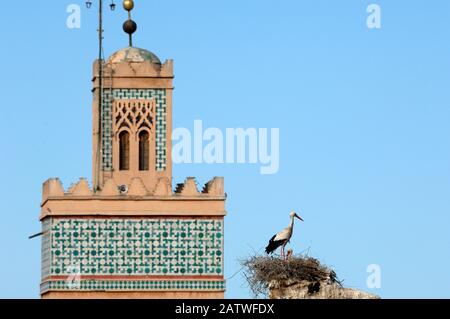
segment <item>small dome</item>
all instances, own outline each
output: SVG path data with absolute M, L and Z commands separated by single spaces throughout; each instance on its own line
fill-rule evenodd
M 108 58 L 107 62 L 112 63 L 118 63 L 126 61 L 131 62 L 142 62 L 149 61 L 155 64 L 161 65 L 161 62 L 157 56 L 151 52 L 147 50 L 133 47 L 128 47 L 118 51 L 114 53 Z

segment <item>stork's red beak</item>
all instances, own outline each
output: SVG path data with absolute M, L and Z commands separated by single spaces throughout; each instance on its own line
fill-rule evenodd
M 295 214 L 295 217 L 302 221 L 304 221 L 299 215 Z

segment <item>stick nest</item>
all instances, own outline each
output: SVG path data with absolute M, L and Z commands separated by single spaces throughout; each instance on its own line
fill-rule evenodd
M 246 270 L 244 274 L 249 284 L 252 291 L 256 297 L 262 295 L 267 296 L 269 285 L 272 281 L 304 281 L 314 283 L 316 282 L 327 281 L 341 285 L 341 283 L 338 279 L 336 273 L 329 267 L 321 264 L 318 260 L 307 256 L 291 256 L 287 261 L 277 258 L 262 256 L 254 256 L 241 262 Z

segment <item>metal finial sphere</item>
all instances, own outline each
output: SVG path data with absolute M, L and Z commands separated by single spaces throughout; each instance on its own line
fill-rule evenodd
M 134 21 L 130 19 L 130 20 L 125 21 L 124 25 L 123 23 L 123 28 L 124 32 L 131 35 L 132 34 L 137 31 L 137 25 Z
M 123 2 L 123 6 L 125 10 L 129 11 L 133 10 L 134 6 L 134 1 L 132 0 L 124 0 Z

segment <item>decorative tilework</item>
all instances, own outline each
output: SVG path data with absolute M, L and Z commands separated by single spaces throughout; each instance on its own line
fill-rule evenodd
M 51 219 L 51 251 L 50 276 L 69 276 L 73 271 L 73 267 L 79 267 L 80 275 L 85 276 L 99 275 L 104 276 L 134 276 L 151 275 L 184 276 L 223 276 L 223 220 L 193 219 Z
M 171 281 L 167 280 L 161 281 L 129 281 L 121 280 L 117 281 L 99 280 L 83 280 L 80 282 L 78 287 L 70 286 L 66 281 L 59 280 L 55 281 L 47 281 L 41 285 L 41 293 L 44 293 L 50 290 L 87 290 L 85 291 L 93 290 L 124 291 L 128 290 L 133 291 L 144 291 L 191 290 L 203 290 L 210 291 L 225 290 L 225 281 Z
M 154 98 L 156 99 L 156 138 L 155 142 L 156 158 L 155 162 L 157 171 L 163 171 L 167 168 L 166 150 L 167 142 L 166 138 L 167 126 L 167 98 L 165 89 L 113 89 L 112 94 L 110 89 L 104 89 L 103 94 L 103 106 L 101 123 L 102 127 L 102 149 L 103 155 L 102 157 L 103 169 L 107 171 L 112 170 L 112 138 L 113 134 L 112 129 L 112 101 L 115 99 L 146 99 L 150 100 Z

